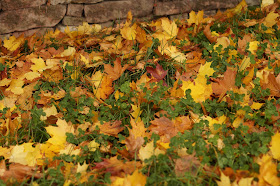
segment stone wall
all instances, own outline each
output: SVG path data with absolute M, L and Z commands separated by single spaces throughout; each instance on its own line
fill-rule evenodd
M 56 28 L 64 30 L 67 24 L 71 29 L 85 22 L 92 24 L 100 24 L 103 26 L 112 26 L 113 22 L 123 21 L 126 17 L 128 11 L 131 10 L 133 16 L 141 19 L 148 20 L 164 16 L 166 16 L 172 19 L 177 17 L 182 18 L 187 18 L 190 11 L 204 10 L 206 15 L 210 15 L 215 14 L 218 9 L 226 9 L 235 7 L 241 0 L 0 0 L 0 37 L 5 37 L 11 35 L 18 35 L 24 32 L 26 35 L 30 35 L 36 32 L 43 33 L 47 30 Z M 259 5 L 261 0 L 246 0 L 248 5 Z

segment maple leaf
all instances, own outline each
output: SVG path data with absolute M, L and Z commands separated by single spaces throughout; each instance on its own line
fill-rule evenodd
M 280 80 L 280 75 L 278 74 L 277 78 L 275 77 L 273 73 L 269 73 L 266 78 L 261 78 L 261 87 L 264 89 L 268 89 L 266 88 L 270 89 L 270 94 L 271 96 L 280 97 L 280 83 L 279 78 Z M 264 76 L 266 76 L 265 73 Z
M 137 26 L 138 25 L 134 24 L 131 26 L 127 25 L 125 26 L 121 29 L 120 30 L 122 37 L 128 40 L 135 40 L 136 36 L 136 30 Z
M 203 32 L 206 37 L 211 43 L 215 43 L 217 41 L 218 37 L 214 35 L 213 36 L 210 28 L 213 24 L 213 22 L 212 22 L 210 23 L 204 28 Z
M 203 17 L 204 11 L 199 11 L 197 14 L 197 16 L 194 11 L 191 11 L 189 15 L 189 19 L 187 19 L 188 24 L 189 26 L 193 24 L 198 25 L 202 23 L 204 18 Z
M 168 70 L 164 70 L 162 66 L 158 64 L 157 63 L 156 68 L 148 67 L 146 67 L 147 72 L 151 74 L 152 74 L 152 76 L 156 78 L 158 80 L 163 80 L 164 78 L 167 74 Z
M 36 178 L 40 178 L 44 175 L 41 173 L 37 172 L 37 168 L 20 164 L 16 163 L 13 163 L 9 165 L 9 169 L 8 171 L 5 164 L 5 160 L 1 160 L 0 165 L 0 179 L 3 180 L 7 181 L 12 178 L 14 178 L 19 182 L 21 182 L 28 179 L 29 178 L 33 177 Z
M 267 27 L 271 27 L 277 23 L 277 20 L 276 20 L 279 16 L 279 14 L 278 13 L 270 12 L 265 18 L 263 22 L 263 24 Z
M 224 78 L 222 79 L 212 79 L 216 82 L 212 83 L 212 87 L 213 93 L 217 94 L 218 95 L 223 95 L 228 91 L 233 90 L 237 88 L 235 85 L 235 81 L 236 73 L 237 73 L 236 71 L 229 68 L 228 68 L 224 74 Z
M 200 168 L 201 165 L 199 160 L 193 155 L 187 155 L 183 156 L 178 159 L 176 159 L 175 164 L 175 172 L 176 176 L 181 177 L 185 176 L 186 173 L 190 173 L 194 176 L 196 176 L 199 168 Z
M 134 185 L 140 186 L 144 186 L 146 185 L 147 177 L 148 176 L 143 175 L 140 171 L 139 173 L 139 169 L 136 169 L 133 173 L 132 175 L 125 176 L 127 177 L 124 180 L 123 185 L 127 186 Z
M 31 61 L 35 64 L 30 66 L 32 67 L 30 69 L 35 72 L 41 72 L 46 69 L 46 65 L 43 59 L 41 58 L 32 58 Z
M 227 176 L 222 172 L 221 171 L 221 175 L 220 180 L 222 181 L 216 181 L 218 185 L 219 186 L 231 186 L 230 178 Z
M 133 173 L 136 168 L 139 167 L 140 167 L 140 163 L 135 161 L 126 161 L 125 163 L 121 160 L 118 159 L 117 156 L 115 156 L 108 159 L 103 159 L 103 161 L 98 163 L 95 163 L 95 165 L 94 169 L 99 170 L 97 171 L 108 173 L 106 172 L 111 173 L 112 176 L 120 176 L 124 174 L 129 174 Z
M 141 161 L 143 162 L 147 159 L 148 159 L 152 156 L 154 155 L 157 156 L 160 154 L 164 154 L 166 153 L 162 150 L 160 150 L 157 146 L 155 149 L 154 144 L 154 142 L 150 142 L 148 143 L 147 143 L 145 147 L 142 146 L 139 151 L 139 155 L 138 155 Z
M 130 65 L 126 64 L 125 64 L 123 68 L 121 65 L 121 60 L 120 58 L 116 58 L 115 62 L 114 60 L 114 64 L 113 68 L 112 66 L 108 64 L 104 64 L 104 72 L 108 74 L 108 78 L 109 76 L 113 81 L 118 79 L 122 74 L 128 67 Z
M 273 158 L 279 160 L 280 160 L 280 144 L 279 146 L 280 142 L 280 135 L 277 131 L 276 135 L 275 133 L 274 136 L 273 135 L 270 143 L 271 147 L 270 147 L 272 154 Z
M 258 178 L 259 180 L 258 184 L 261 185 L 275 185 L 275 186 L 280 184 L 280 179 L 277 175 L 277 165 L 272 161 L 272 157 L 266 154 L 267 155 L 262 155 L 264 156 L 260 159 L 258 159 L 258 163 L 260 166 Z
M 117 120 L 113 122 L 107 122 L 99 126 L 100 130 L 100 133 L 102 133 L 106 135 L 117 136 L 120 132 L 124 130 L 124 127 L 121 126 L 122 122 Z
M 221 129 L 221 127 L 220 127 L 217 129 L 215 129 L 214 124 L 216 124 L 220 125 L 225 124 L 226 120 L 227 119 L 225 115 L 222 115 L 222 116 L 215 118 L 211 118 L 210 116 L 206 116 L 206 118 L 204 115 L 204 118 L 209 121 L 209 125 L 210 131 L 214 134 L 218 133 Z
M 8 50 L 13 52 L 19 48 L 24 42 L 24 35 L 21 35 L 21 36 L 17 38 L 14 36 L 9 37 L 9 39 L 5 39 L 4 41 L 4 45 L 3 46 L 8 49 Z

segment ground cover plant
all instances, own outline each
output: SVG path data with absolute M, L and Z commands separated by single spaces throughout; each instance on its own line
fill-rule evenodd
M 260 7 L 247 7 L 246 1 L 242 1 L 237 7 L 223 12 L 218 12 L 215 16 L 204 18 L 203 11 L 191 12 L 188 20 L 171 20 L 163 18 L 148 22 L 137 21 L 129 12 L 125 23 L 112 27 L 103 29 L 98 25 L 89 26 L 86 22 L 75 31 L 67 29 L 63 32 L 58 30 L 49 32 L 43 36 L 17 37 L 13 36 L 0 42 L 0 87 L 1 91 L 0 110 L 0 144 L 0 172 L 1 184 L 40 185 L 204 185 L 280 185 L 280 136 L 279 132 L 280 86 L 280 39 L 279 2 L 263 1 Z

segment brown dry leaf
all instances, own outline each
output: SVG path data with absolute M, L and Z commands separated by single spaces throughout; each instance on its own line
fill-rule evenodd
M 191 175 L 196 176 L 200 166 L 201 166 L 200 161 L 193 155 L 186 155 L 184 156 L 183 156 L 178 159 L 176 159 L 175 164 L 175 172 L 176 176 L 181 177 L 182 177 L 187 173 L 191 173 Z
M 105 71 L 108 75 L 108 77 L 110 77 L 113 81 L 118 79 L 122 74 L 128 67 L 130 65 L 126 64 L 125 64 L 123 68 L 121 65 L 121 60 L 120 58 L 116 58 L 116 60 L 114 62 L 114 67 L 112 67 L 112 66 L 108 64 L 104 64 L 104 73 Z
M 216 42 L 218 37 L 213 35 L 212 35 L 210 27 L 214 24 L 212 23 L 214 22 L 210 23 L 204 28 L 203 32 L 204 34 L 211 43 L 215 43 Z
M 2 160 L 0 163 L 0 179 L 7 181 L 10 179 L 15 179 L 19 182 L 23 182 L 22 181 L 32 177 L 36 178 L 40 178 L 44 175 L 43 174 L 38 172 L 35 167 L 32 167 L 16 163 L 9 165 L 9 169 L 8 171 L 5 164 L 5 160 Z
M 217 95 L 224 95 L 227 91 L 232 90 L 238 88 L 235 85 L 235 81 L 236 73 L 237 73 L 236 71 L 229 68 L 228 68 L 224 74 L 224 78 L 222 79 L 212 79 L 216 82 L 212 83 L 212 87 L 213 93 L 215 93 Z
M 136 138 L 133 134 L 129 134 L 131 135 L 125 139 L 125 143 L 128 151 L 131 155 L 135 155 L 135 154 L 141 147 L 144 143 L 145 142 L 144 138 L 139 136 L 137 137 Z
M 100 130 L 100 133 L 102 133 L 106 135 L 116 136 L 115 137 L 120 133 L 118 132 L 120 132 L 124 130 L 124 127 L 121 126 L 122 122 L 117 120 L 118 121 L 111 122 L 107 122 L 99 126 Z
M 268 81 L 262 84 L 262 88 L 264 89 L 268 89 L 266 88 L 270 89 L 270 94 L 271 96 L 280 97 L 280 88 L 279 77 L 280 77 L 278 74 L 279 78 L 278 76 L 277 80 L 273 73 L 270 73 L 267 78 Z
M 47 81 L 52 82 L 58 83 L 60 82 L 58 81 L 63 79 L 63 72 L 61 68 L 60 68 L 56 70 L 55 71 L 52 67 L 52 69 L 47 69 L 43 71 L 43 77 L 44 77 L 43 79 Z
M 95 96 L 99 99 L 103 99 L 103 100 L 107 99 L 108 96 L 112 93 L 113 93 L 114 90 L 113 85 L 113 81 L 110 77 L 106 75 L 107 76 L 103 76 L 101 83 L 98 87 L 95 93 Z
M 126 161 L 125 163 L 121 160 L 118 159 L 117 156 L 114 156 L 109 159 L 105 159 L 101 162 L 99 163 L 95 163 L 96 166 L 93 168 L 96 169 L 98 171 L 106 173 L 111 173 L 112 176 L 123 176 L 126 174 L 132 174 L 136 168 L 141 166 L 140 162 L 132 161 Z

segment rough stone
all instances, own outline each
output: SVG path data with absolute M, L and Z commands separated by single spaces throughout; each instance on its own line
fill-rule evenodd
M 188 13 L 185 13 L 181 14 L 171 15 L 169 16 L 171 20 L 180 19 L 178 20 L 184 19 L 188 19 L 189 17 Z
M 194 11 L 203 10 L 208 10 L 225 9 L 234 8 L 235 6 L 239 4 L 240 0 L 227 0 L 229 1 L 223 0 L 214 0 L 216 1 L 210 0 L 196 0 L 195 6 L 193 8 Z
M 187 12 L 189 12 L 194 9 L 195 5 L 196 2 L 189 0 L 180 0 L 182 1 L 166 2 L 157 2 L 155 7 L 154 8 L 154 14 L 157 16 L 163 16 L 168 15 L 179 14 Z
M 69 16 L 78 17 L 82 17 L 83 10 L 84 6 L 81 4 L 69 4 L 67 8 L 67 15 Z
M 46 4 L 46 0 L 1 0 L 0 5 L 3 10 L 13 10 L 17 9 L 33 7 L 40 6 Z
M 261 0 L 246 0 L 246 4 L 247 2 L 248 6 L 252 6 L 259 5 L 261 4 Z
M 67 4 L 71 3 L 71 0 L 49 0 L 50 4 L 53 5 L 63 4 Z
M 60 24 L 59 23 L 56 27 L 56 29 L 60 30 L 60 31 L 64 32 L 67 27 L 67 26 Z M 68 26 L 70 31 L 77 31 L 77 27 L 75 26 Z
M 104 0 L 51 0 L 51 5 L 63 4 L 78 3 L 82 3 L 89 4 L 101 2 Z
M 134 1 L 109 1 L 96 4 L 89 5 L 85 5 L 84 9 L 87 22 L 92 23 L 100 23 L 118 19 L 122 19 L 126 18 L 128 12 L 131 10 L 133 16 L 136 17 L 142 17 L 148 15 L 152 13 L 153 7 L 153 0 L 144 0 L 140 2 L 138 1 L 132 0 Z
M 13 36 L 17 37 L 21 35 L 22 34 L 24 34 L 25 38 L 26 37 L 33 35 L 35 33 L 37 34 L 35 35 L 41 36 L 39 35 L 43 35 L 48 31 L 54 30 L 54 28 L 35 28 L 37 29 L 32 29 L 20 32 L 16 32 L 5 34 L 0 35 L 0 39 L 4 40 L 4 39 L 8 38 L 13 35 Z
M 92 4 L 101 2 L 104 0 L 73 0 L 70 2 L 75 3 L 79 3 Z
M 215 10 L 207 10 L 209 11 L 204 11 L 204 17 L 213 16 L 218 12 Z
M 77 17 L 65 16 L 62 21 L 62 24 L 68 26 L 78 26 L 83 24 L 83 22 L 87 22 L 86 21 L 84 17 Z
M 22 9 L 7 11 L 2 12 L 0 15 L 0 34 L 10 33 L 11 32 L 28 30 L 33 28 L 48 27 L 53 27 L 57 24 L 59 23 L 66 13 L 66 5 L 57 5 L 53 6 L 45 6 L 37 7 Z

